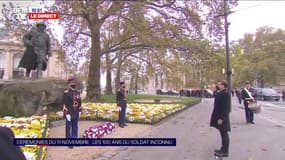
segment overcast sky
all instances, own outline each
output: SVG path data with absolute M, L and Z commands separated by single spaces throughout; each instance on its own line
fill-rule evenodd
M 255 33 L 256 29 L 263 26 L 270 26 L 276 28 L 280 28 L 285 30 L 285 1 L 240 1 L 238 6 L 231 10 L 236 11 L 236 12 L 229 15 L 228 20 L 231 23 L 229 27 L 229 37 L 230 41 L 232 40 L 236 40 L 240 38 L 242 38 L 245 33 Z
M 242 38 L 245 33 L 254 33 L 257 28 L 264 26 L 270 26 L 276 28 L 280 28 L 285 30 L 285 1 L 249 1 L 241 0 L 236 8 L 232 9 L 232 11 L 237 11 L 229 15 L 228 20 L 231 23 L 229 27 L 229 37 L 230 41 L 235 40 Z M 22 6 L 28 5 L 31 7 L 37 7 L 42 5 L 39 0 L 20 1 L 18 0 L 16 1 L 12 1 L 18 3 L 24 5 Z M 2 7 L 2 3 L 6 3 L 9 1 L 0 1 L 0 10 Z M 52 0 L 49 0 L 48 3 L 52 3 Z M 56 33 L 59 35 L 61 33 Z

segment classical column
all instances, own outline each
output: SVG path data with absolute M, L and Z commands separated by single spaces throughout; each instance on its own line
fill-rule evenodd
M 8 80 L 8 79 L 12 79 L 12 53 L 8 50 L 6 51 L 5 60 L 4 71 L 4 75 L 3 79 Z
M 5 71 L 4 72 L 5 68 L 5 55 L 1 49 L 0 54 L 0 60 L 1 66 L 0 67 L 1 71 L 0 69 L 0 75 L 1 77 L 0 78 L 3 79 L 4 78 L 4 74 L 3 74 Z

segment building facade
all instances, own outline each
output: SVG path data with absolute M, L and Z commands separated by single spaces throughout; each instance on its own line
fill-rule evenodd
M 25 47 L 22 42 L 15 40 L 17 39 L 2 40 L 4 39 L 0 40 L 0 79 L 5 80 L 24 78 L 25 73 L 25 69 L 21 68 L 18 68 L 18 65 L 21 59 L 25 49 Z M 55 50 L 52 50 L 52 56 L 49 58 L 47 70 L 43 72 L 43 77 L 52 77 L 61 79 L 65 79 L 69 76 L 67 72 L 66 71 L 66 67 L 64 63 L 58 59 L 56 53 L 55 55 Z

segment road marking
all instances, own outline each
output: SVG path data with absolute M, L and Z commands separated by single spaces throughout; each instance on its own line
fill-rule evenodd
M 261 116 L 263 115 L 258 115 L 259 118 L 266 120 L 272 123 L 280 126 L 285 127 L 285 122 L 284 124 L 280 122 L 279 123 L 276 119 L 275 121 L 272 117 Z
M 258 101 L 262 106 L 271 107 L 272 107 L 280 109 L 285 109 L 285 107 L 281 107 L 277 105 L 270 103 L 262 102 Z

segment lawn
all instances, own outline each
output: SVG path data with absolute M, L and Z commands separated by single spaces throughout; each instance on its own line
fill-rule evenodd
M 127 95 L 127 103 L 126 120 L 127 122 L 142 123 L 154 124 L 167 117 L 173 114 L 183 110 L 196 104 L 200 102 L 201 98 L 185 97 L 170 96 L 152 95 L 137 95 L 131 94 L 133 95 Z M 85 120 L 105 120 L 114 122 L 118 120 L 118 111 L 116 103 L 116 99 L 115 95 L 102 95 L 100 102 L 85 102 L 82 104 L 83 110 L 80 119 Z M 50 113 L 53 120 L 62 119 L 62 115 L 61 111 L 56 113 Z M 155 103 L 154 99 L 159 99 L 161 102 Z
M 177 96 L 173 96 L 157 95 L 153 95 L 135 94 L 130 94 L 126 96 L 127 99 L 127 103 L 144 103 L 150 104 L 154 103 L 154 99 L 159 99 L 161 100 L 160 104 L 183 104 L 185 105 L 190 103 L 198 99 L 198 98 L 189 97 L 185 97 L 181 98 Z M 103 99 L 99 102 L 104 103 L 116 103 L 116 95 L 101 95 L 101 99 Z M 148 100 L 151 102 L 141 102 L 138 100 Z M 162 100 L 170 100 L 168 101 L 174 100 L 171 102 L 165 102 Z

